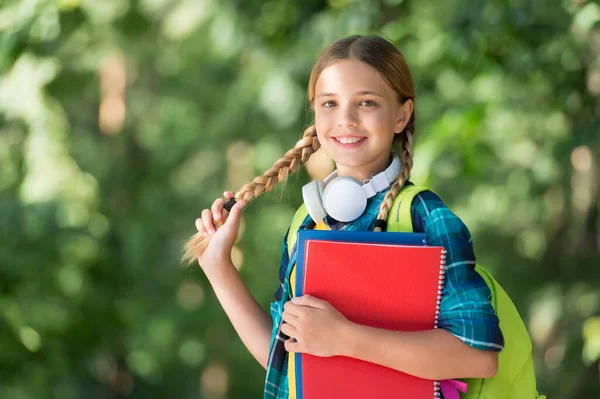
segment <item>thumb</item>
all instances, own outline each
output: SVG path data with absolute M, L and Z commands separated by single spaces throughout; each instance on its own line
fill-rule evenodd
M 236 231 L 239 227 L 241 218 L 242 209 L 246 206 L 246 201 L 242 200 L 235 203 L 231 210 L 225 223 L 228 228 L 232 228 Z

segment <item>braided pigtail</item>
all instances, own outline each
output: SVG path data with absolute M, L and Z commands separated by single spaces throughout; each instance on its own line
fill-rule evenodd
M 400 137 L 400 143 L 402 147 L 402 168 L 400 176 L 392 185 L 389 191 L 386 195 L 380 207 L 380 210 L 375 225 L 375 231 L 381 232 L 386 230 L 388 213 L 392 207 L 394 200 L 409 178 L 411 170 L 413 166 L 413 146 L 414 124 L 414 112 Z
M 315 126 L 311 125 L 304 131 L 303 136 L 283 157 L 276 161 L 272 167 L 261 175 L 256 177 L 250 182 L 246 184 L 235 194 L 234 198 L 229 200 L 225 206 L 225 210 L 229 211 L 236 201 L 244 200 L 248 202 L 254 199 L 263 193 L 270 191 L 273 187 L 287 178 L 289 174 L 295 172 L 321 147 L 317 137 Z M 198 231 L 185 245 L 182 261 L 185 265 L 189 265 L 198 257 L 202 254 L 208 245 L 211 237 L 204 237 L 202 233 Z M 216 230 L 224 224 L 220 219 L 213 222 Z

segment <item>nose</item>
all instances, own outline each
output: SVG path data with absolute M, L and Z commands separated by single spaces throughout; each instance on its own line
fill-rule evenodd
M 353 127 L 357 126 L 359 121 L 357 109 L 350 105 L 339 108 L 338 123 L 338 127 Z

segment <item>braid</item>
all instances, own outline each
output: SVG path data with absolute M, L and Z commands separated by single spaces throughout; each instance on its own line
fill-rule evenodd
M 394 200 L 409 178 L 413 163 L 413 149 L 412 147 L 414 131 L 414 116 L 412 116 L 404 131 L 400 140 L 402 147 L 402 168 L 400 177 L 393 183 L 389 191 L 386 195 L 380 207 L 380 210 L 377 219 L 383 221 L 387 221 L 388 213 L 392 206 Z M 381 231 L 383 230 L 381 226 L 377 226 L 374 231 Z
M 320 144 L 317 138 L 315 126 L 312 125 L 305 130 L 302 139 L 298 141 L 293 149 L 287 151 L 285 155 L 274 163 L 274 165 L 261 176 L 255 177 L 251 182 L 246 184 L 236 193 L 235 198 L 237 201 L 242 200 L 249 201 L 257 197 L 264 192 L 268 192 L 277 184 L 285 180 L 290 173 L 294 173 L 302 165 L 320 148 Z
M 307 162 L 311 155 L 315 153 L 320 147 L 320 143 L 317 137 L 315 125 L 310 125 L 304 132 L 302 137 L 291 150 L 287 151 L 285 155 L 274 163 L 272 167 L 260 176 L 254 178 L 251 182 L 244 185 L 235 195 L 235 201 L 243 200 L 248 202 L 254 199 L 264 192 L 268 192 L 277 184 L 285 180 L 289 174 L 297 171 L 301 165 Z M 198 231 L 185 245 L 182 262 L 187 265 L 203 253 L 208 244 L 210 237 L 205 237 Z M 216 230 L 223 225 L 222 220 L 213 221 Z

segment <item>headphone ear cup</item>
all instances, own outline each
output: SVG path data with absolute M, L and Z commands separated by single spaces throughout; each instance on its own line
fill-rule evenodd
M 323 191 L 323 182 L 319 180 L 315 180 L 303 186 L 302 191 L 304 203 L 311 218 L 317 223 L 321 222 L 327 214 L 323 205 L 322 201 Z
M 324 210 L 327 214 L 336 220 L 343 222 L 350 222 L 359 218 L 366 209 L 367 201 L 367 195 L 362 187 L 362 183 L 358 180 L 349 176 L 341 176 L 334 179 L 326 186 L 322 195 L 322 202 Z

